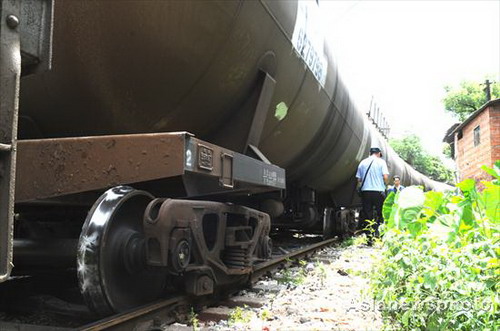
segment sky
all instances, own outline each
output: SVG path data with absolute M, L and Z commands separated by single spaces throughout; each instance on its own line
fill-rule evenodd
M 500 82 L 500 0 L 476 1 L 463 1 L 402 0 L 385 1 L 363 0 L 359 1 L 321 0 L 320 6 L 324 21 L 325 39 L 329 41 L 341 75 L 360 110 L 367 113 L 372 96 L 390 124 L 392 138 L 400 138 L 406 134 L 414 133 L 421 138 L 424 148 L 432 154 L 440 156 L 443 146 L 442 141 L 446 131 L 457 120 L 444 110 L 442 100 L 445 95 L 444 85 L 458 85 L 461 80 L 484 81 L 488 75 L 496 82 Z

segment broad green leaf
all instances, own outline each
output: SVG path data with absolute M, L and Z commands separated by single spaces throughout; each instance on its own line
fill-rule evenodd
M 431 290 L 435 288 L 436 284 L 436 277 L 429 273 L 425 273 L 424 276 L 424 284 L 428 286 Z
M 408 225 L 408 229 L 413 238 L 414 237 L 418 236 L 421 232 L 423 228 L 423 227 L 422 223 L 417 221 L 418 222 L 410 222 Z
M 444 200 L 443 197 L 443 193 L 441 192 L 430 191 L 425 193 L 425 198 L 424 207 L 423 213 L 430 217 L 434 216 L 434 215 L 441 206 L 442 205 Z
M 411 314 L 411 310 L 407 310 L 402 316 L 401 318 L 402 322 L 405 327 L 408 327 L 410 314 Z
M 485 211 L 488 218 L 493 222 L 499 224 L 500 222 L 500 185 L 494 185 L 489 182 L 483 182 L 485 188 L 481 194 L 482 201 L 484 205 Z
M 473 227 L 468 225 L 464 223 L 460 223 L 459 229 L 457 229 L 461 232 L 465 232 L 473 228 Z
M 384 202 L 382 211 L 384 220 L 387 222 L 389 222 L 394 204 L 396 194 L 394 192 L 390 192 L 388 196 L 386 198 Z
M 410 186 L 401 191 L 398 198 L 398 204 L 399 208 L 405 209 L 415 207 L 422 207 L 425 201 L 425 196 L 421 188 L 414 186 Z
M 430 235 L 438 240 L 445 241 L 448 239 L 449 235 L 453 230 L 452 228 L 440 222 L 436 222 L 429 225 L 429 233 Z M 443 216 L 439 217 L 443 219 Z
M 454 219 L 452 215 L 446 214 L 444 215 L 442 215 L 437 218 L 435 224 L 440 224 L 449 228 L 452 228 L 454 223 Z
M 463 222 L 469 226 L 473 224 L 474 217 L 473 208 L 471 203 L 470 200 L 464 200 L 457 205 L 462 208 L 460 214 L 459 212 L 461 222 Z
M 403 225 L 401 226 L 403 226 L 417 219 L 421 209 L 421 207 L 414 207 L 410 208 L 403 209 L 400 211 L 401 215 L 401 221 Z
M 411 265 L 411 261 L 409 257 L 405 256 L 404 256 L 402 260 L 405 265 L 409 266 Z
M 498 258 L 492 258 L 488 260 L 487 268 L 488 267 L 489 268 L 500 268 L 500 259 Z
M 467 179 L 455 185 L 459 188 L 460 188 L 461 191 L 465 193 L 468 192 L 472 191 L 475 187 L 475 181 L 472 179 Z
M 497 160 L 493 166 L 493 168 L 490 168 L 484 165 L 480 168 L 498 180 L 500 180 L 500 160 Z

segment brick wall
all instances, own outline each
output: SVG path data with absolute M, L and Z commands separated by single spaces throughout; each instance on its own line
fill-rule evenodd
M 496 105 L 490 108 L 490 125 L 491 135 L 492 161 L 500 160 L 500 105 Z
M 459 181 L 463 180 L 467 178 L 472 178 L 476 180 L 490 180 L 492 177 L 480 169 L 481 165 L 486 165 L 492 167 L 494 161 L 500 159 L 500 104 L 495 104 L 485 109 L 466 125 L 462 129 L 462 138 L 458 140 L 459 132 L 455 133 L 456 159 L 459 175 Z M 474 129 L 479 126 L 480 130 L 480 144 L 474 147 Z

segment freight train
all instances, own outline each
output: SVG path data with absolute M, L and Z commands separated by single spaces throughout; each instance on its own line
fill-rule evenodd
M 402 161 L 357 108 L 341 78 L 327 42 L 319 27 L 319 5 L 312 1 L 88 1 L 2 1 L 0 33 L 0 139 L 1 171 L 0 184 L 0 281 L 45 269 L 76 268 L 80 290 L 90 308 L 100 315 L 108 315 L 145 303 L 180 288 L 190 295 L 206 295 L 237 280 L 247 278 L 254 263 L 268 259 L 272 250 L 271 229 L 279 228 L 324 232 L 326 236 L 346 231 L 346 224 L 353 221 L 357 198 L 354 192 L 356 167 L 372 145 L 382 148 L 391 173 L 400 175 L 403 183 L 441 190 L 447 187 L 424 177 Z

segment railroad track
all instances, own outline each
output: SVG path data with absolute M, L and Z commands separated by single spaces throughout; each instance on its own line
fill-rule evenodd
M 129 330 L 133 329 L 148 330 L 158 330 L 161 326 L 173 321 L 171 316 L 173 311 L 180 307 L 186 307 L 194 305 L 200 305 L 200 298 L 189 298 L 185 296 L 178 296 L 143 306 L 133 310 L 106 318 L 81 327 L 79 330 L 91 331 L 104 330 Z M 250 277 L 249 281 L 253 283 L 260 279 L 264 275 L 280 267 L 284 267 L 294 260 L 310 257 L 314 252 L 335 242 L 337 239 L 329 239 L 311 245 L 276 257 L 268 261 L 256 265 Z M 207 300 L 201 303 L 206 305 L 215 303 L 215 299 L 211 301 Z

